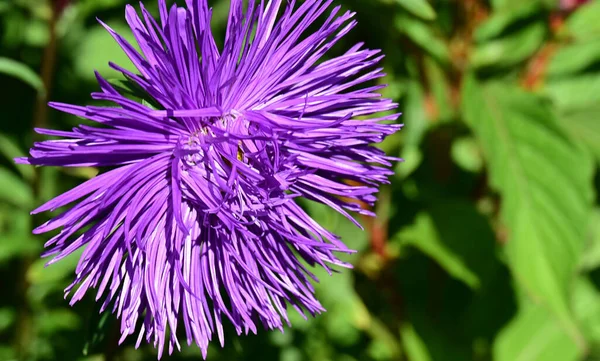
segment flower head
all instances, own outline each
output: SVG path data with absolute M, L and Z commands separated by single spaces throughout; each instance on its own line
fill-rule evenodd
M 315 297 L 308 266 L 350 266 L 337 259 L 334 252 L 351 252 L 336 236 L 319 225 L 296 203 L 299 196 L 322 203 L 352 219 L 348 211 L 371 214 L 357 204 L 374 204 L 378 185 L 387 182 L 391 158 L 372 146 L 401 127 L 384 123 L 396 119 L 398 115 L 376 116 L 379 112 L 392 110 L 397 106 L 375 92 L 383 86 L 363 86 L 384 74 L 375 66 L 382 56 L 357 44 L 341 56 L 323 61 L 324 54 L 356 24 L 350 12 L 340 13 L 339 7 L 327 12 L 332 1 L 310 0 L 282 4 L 282 0 L 252 2 L 245 8 L 242 0 L 232 0 L 224 46 L 219 50 L 210 31 L 210 11 L 205 0 L 186 0 L 187 7 L 167 7 L 164 0 L 159 0 L 160 22 L 156 21 L 141 4 L 141 15 L 128 5 L 125 17 L 136 38 L 139 51 L 103 23 L 138 70 L 134 73 L 112 64 L 128 81 L 118 87 L 97 74 L 101 92 L 91 94 L 94 99 L 111 102 L 114 106 L 78 106 L 51 102 L 53 108 L 96 122 L 96 126 L 81 125 L 70 131 L 38 129 L 39 133 L 60 138 L 36 143 L 28 158 L 18 161 L 36 165 L 70 167 L 99 166 L 103 173 L 41 206 L 35 212 L 54 210 L 72 203 L 71 208 L 35 229 L 36 234 L 61 229 L 60 233 L 47 242 L 45 256 L 54 256 L 50 264 L 85 246 L 73 284 L 64 291 L 72 294 L 71 303 L 78 302 L 91 287 L 97 289 L 96 298 L 120 317 L 122 340 L 134 333 L 158 347 L 160 356 L 167 341 L 171 353 L 179 344 L 175 332 L 183 327 L 189 345 L 193 340 L 205 353 L 215 334 L 223 344 L 223 323 L 227 318 L 239 333 L 257 332 L 257 323 L 274 330 L 288 323 L 287 308 L 314 315 L 324 310 Z M 307 33 L 308 27 L 317 25 L 315 33 Z M 132 91 L 144 99 L 131 98 Z

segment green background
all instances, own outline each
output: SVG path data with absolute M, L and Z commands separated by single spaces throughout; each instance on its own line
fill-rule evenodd
M 380 145 L 389 153 L 407 159 L 396 167 L 391 186 L 382 187 L 374 219 L 360 219 L 367 229 L 363 233 L 342 217 L 325 207 L 306 204 L 312 216 L 360 252 L 347 259 L 356 267 L 330 277 L 319 270 L 318 296 L 329 312 L 307 321 L 292 313 L 293 327 L 283 333 L 260 330 L 258 335 L 238 337 L 228 328 L 225 347 L 211 346 L 208 360 L 352 361 L 357 360 L 461 361 L 465 360 L 532 361 L 600 360 L 600 210 L 598 201 L 600 148 L 600 1 L 592 1 L 575 9 L 560 8 L 557 0 L 338 0 L 334 1 L 357 12 L 358 26 L 330 55 L 335 55 L 359 41 L 384 50 L 387 88 L 383 94 L 399 102 L 404 129 Z M 77 254 L 47 269 L 39 255 L 48 235 L 32 236 L 31 229 L 50 215 L 29 216 L 30 209 L 95 175 L 97 169 L 37 169 L 12 164 L 11 158 L 24 155 L 34 140 L 33 126 L 68 129 L 82 120 L 45 108 L 46 99 L 90 105 L 89 93 L 96 90 L 94 68 L 109 78 L 117 76 L 108 68 L 107 61 L 128 65 L 126 57 L 94 18 L 101 18 L 130 39 L 124 20 L 124 0 L 49 1 L 45 0 L 0 0 L 0 360 L 155 361 L 157 352 L 149 345 L 135 351 L 132 339 L 117 347 L 118 331 L 113 315 L 101 314 L 91 295 L 71 309 L 61 291 L 72 280 Z M 213 1 L 215 34 L 222 42 L 229 0 Z M 163 360 L 201 360 L 199 349 L 185 346 L 181 352 Z M 148 0 L 145 5 L 156 14 L 156 3 Z

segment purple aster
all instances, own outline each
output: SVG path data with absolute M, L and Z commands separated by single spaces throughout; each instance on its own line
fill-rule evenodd
M 287 309 L 291 306 L 303 315 L 323 312 L 310 283 L 317 280 L 307 266 L 321 266 L 331 273 L 331 265 L 350 267 L 336 257 L 335 252 L 352 252 L 337 237 L 314 221 L 297 203 L 297 197 L 323 203 L 357 223 L 348 212 L 373 215 L 358 204 L 374 205 L 378 184 L 386 183 L 392 159 L 373 146 L 401 127 L 390 123 L 399 115 L 376 115 L 396 108 L 396 104 L 376 93 L 384 86 L 369 84 L 384 74 L 375 66 L 383 56 L 358 44 L 340 56 L 323 61 L 324 54 L 356 25 L 351 12 L 340 13 L 339 6 L 328 12 L 331 1 L 307 0 L 282 6 L 282 0 L 251 2 L 246 8 L 241 0 L 232 0 L 223 49 L 218 49 L 210 29 L 211 12 L 205 0 L 186 0 L 187 7 L 167 7 L 164 0 L 159 0 L 160 24 L 141 5 L 141 15 L 128 5 L 125 14 L 140 51 L 103 23 L 137 68 L 136 74 L 111 63 L 144 99 L 132 98 L 128 92 L 96 74 L 101 90 L 91 96 L 113 106 L 79 106 L 51 102 L 53 108 L 96 122 L 97 126 L 81 125 L 70 131 L 36 129 L 38 133 L 60 138 L 36 143 L 28 158 L 17 161 L 35 165 L 71 167 L 99 166 L 101 174 L 37 208 L 34 213 L 50 211 L 72 204 L 70 208 L 34 230 L 36 234 L 61 229 L 45 246 L 51 264 L 84 247 L 73 282 L 65 291 L 75 304 L 91 288 L 96 288 L 96 298 L 120 317 L 121 342 L 132 333 L 140 341 L 153 342 L 161 356 L 166 341 L 170 352 L 180 347 L 175 333 L 183 327 L 189 345 L 194 341 L 204 354 L 215 333 L 223 345 L 223 321 L 228 318 L 238 334 L 256 332 L 258 323 L 269 329 L 282 329 L 288 322 Z M 315 33 L 306 32 L 313 25 Z

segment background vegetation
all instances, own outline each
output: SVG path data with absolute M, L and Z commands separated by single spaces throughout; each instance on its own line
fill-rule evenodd
M 209 360 L 351 361 L 358 360 L 460 361 L 473 360 L 524 361 L 600 360 L 600 209 L 598 205 L 600 146 L 600 1 L 513 0 L 335 0 L 356 11 L 359 25 L 332 55 L 359 41 L 384 50 L 388 87 L 384 94 L 400 102 L 405 129 L 381 145 L 387 152 L 404 157 L 390 186 L 382 188 L 376 219 L 362 219 L 368 231 L 362 233 L 334 211 L 308 204 L 312 215 L 360 252 L 350 258 L 356 269 L 330 277 L 322 273 L 317 292 L 328 312 L 307 322 L 292 314 L 294 326 L 283 333 L 261 331 L 258 336 L 235 337 L 231 331 L 224 349 L 216 346 L 209 351 Z M 149 345 L 135 351 L 131 340 L 117 348 L 118 330 L 111 314 L 100 315 L 92 296 L 70 309 L 61 291 L 71 281 L 77 255 L 45 269 L 39 256 L 45 237 L 31 236 L 32 225 L 42 223 L 47 215 L 32 218 L 28 212 L 40 203 L 97 174 L 95 169 L 37 169 L 12 164 L 12 157 L 24 155 L 34 139 L 32 127 L 71 128 L 81 120 L 45 108 L 47 99 L 82 104 L 90 102 L 88 93 L 95 90 L 94 68 L 111 78 L 107 62 L 129 63 L 110 37 L 94 20 L 99 17 L 127 36 L 123 0 L 0 0 L 0 360 L 155 361 L 156 353 Z M 213 1 L 216 34 L 223 34 L 229 0 Z M 198 349 L 185 347 L 180 353 L 164 360 L 199 360 Z M 146 6 L 156 12 L 155 0 L 147 0 Z

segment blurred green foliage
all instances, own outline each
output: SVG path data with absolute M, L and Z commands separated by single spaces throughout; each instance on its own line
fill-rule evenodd
M 309 321 L 292 312 L 293 327 L 283 333 L 262 331 L 257 335 L 238 337 L 228 328 L 225 349 L 213 345 L 208 360 L 351 361 L 365 360 L 448 361 L 568 361 L 600 359 L 600 221 L 598 165 L 600 161 L 600 0 L 567 10 L 554 0 L 335 0 L 358 13 L 359 26 L 330 55 L 336 55 L 359 40 L 384 51 L 387 87 L 383 94 L 399 102 L 405 128 L 381 145 L 388 153 L 404 157 L 390 185 L 381 190 L 376 219 L 361 219 L 367 230 L 360 233 L 349 221 L 321 205 L 305 204 L 313 216 L 360 253 L 347 257 L 356 267 L 331 276 L 319 270 L 317 292 L 328 312 Z M 24 155 L 34 139 L 33 126 L 68 129 L 82 120 L 45 109 L 47 99 L 80 104 L 90 103 L 88 94 L 95 90 L 94 68 L 109 78 L 118 75 L 107 66 L 108 60 L 130 68 L 126 57 L 94 18 L 101 18 L 127 37 L 123 0 L 1 0 L 0 5 L 0 266 L 2 274 L 0 301 L 0 360 L 153 361 L 157 356 L 150 345 L 135 351 L 132 339 L 117 347 L 118 329 L 112 314 L 98 314 L 99 307 L 90 296 L 71 309 L 61 293 L 72 277 L 78 254 L 47 268 L 39 257 L 45 238 L 31 235 L 32 228 L 48 216 L 30 217 L 30 209 L 96 174 L 97 169 L 37 169 L 13 164 L 12 158 Z M 214 0 L 214 33 L 223 34 L 230 1 Z M 201 359 L 196 347 L 187 347 L 167 360 Z M 148 0 L 145 6 L 157 14 L 155 0 Z

